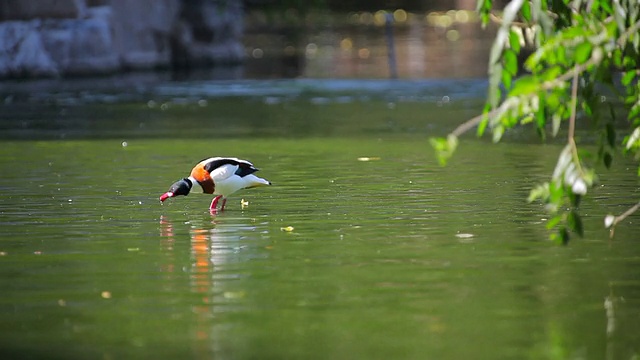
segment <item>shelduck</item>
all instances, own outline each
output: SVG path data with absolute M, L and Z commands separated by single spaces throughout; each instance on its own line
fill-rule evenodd
M 226 157 L 212 157 L 201 161 L 192 169 L 189 177 L 184 178 L 172 184 L 169 190 L 160 196 L 160 201 L 163 202 L 169 198 L 181 195 L 185 196 L 194 191 L 202 190 L 203 193 L 216 195 L 211 202 L 210 209 L 211 212 L 217 212 L 217 207 L 220 200 L 222 200 L 220 211 L 224 210 L 228 196 L 242 189 L 271 185 L 271 182 L 253 174 L 259 170 L 249 161 L 236 158 Z

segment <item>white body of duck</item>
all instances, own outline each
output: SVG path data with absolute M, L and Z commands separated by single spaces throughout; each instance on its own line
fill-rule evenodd
M 182 195 L 187 195 L 191 192 L 201 189 L 203 193 L 217 195 L 213 200 L 210 207 L 210 211 L 217 211 L 218 200 L 222 200 L 221 210 L 224 210 L 227 197 L 240 190 L 253 187 L 271 185 L 269 181 L 259 177 L 253 174 L 259 170 L 254 167 L 252 163 L 246 160 L 228 157 L 212 157 L 201 161 L 195 165 L 188 177 L 174 183 L 169 190 L 159 198 L 163 203 L 167 198 Z

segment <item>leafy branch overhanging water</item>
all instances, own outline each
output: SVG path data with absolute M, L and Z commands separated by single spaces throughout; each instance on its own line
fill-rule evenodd
M 623 154 L 633 155 L 637 161 L 640 157 L 640 89 L 638 64 L 640 45 L 640 6 L 636 1 L 580 0 L 511 0 L 499 16 L 494 13 L 492 0 L 478 0 L 478 10 L 485 26 L 490 20 L 498 23 L 499 27 L 492 49 L 488 68 L 489 76 L 488 99 L 483 113 L 460 125 L 445 138 L 432 138 L 431 142 L 436 151 L 439 162 L 444 165 L 454 153 L 458 143 L 458 137 L 476 127 L 479 137 L 489 128 L 494 142 L 500 141 L 505 131 L 518 125 L 533 124 L 542 138 L 550 131 L 555 138 L 564 123 L 568 122 L 567 144 L 561 152 L 550 180 L 530 190 L 529 202 L 541 199 L 551 216 L 547 223 L 551 239 L 566 244 L 572 232 L 583 236 L 583 227 L 579 209 L 580 200 L 597 179 L 593 164 L 589 165 L 575 138 L 577 111 L 581 112 L 580 120 L 590 118 L 600 136 L 597 160 L 609 168 L 621 144 Z M 601 92 L 602 85 L 617 96 L 626 107 L 629 131 L 620 143 L 616 134 L 616 113 L 613 105 Z M 605 216 L 605 225 L 613 236 L 616 225 L 640 207 L 638 203 L 619 216 L 609 215 Z M 521 67 L 518 58 L 525 49 L 532 49 Z

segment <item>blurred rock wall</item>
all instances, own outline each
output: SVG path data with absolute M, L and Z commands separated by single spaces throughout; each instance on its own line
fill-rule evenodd
M 237 63 L 243 59 L 243 49 L 240 41 L 242 33 L 242 0 L 0 0 L 0 78 L 103 74 L 132 69 L 185 68 L 222 63 Z

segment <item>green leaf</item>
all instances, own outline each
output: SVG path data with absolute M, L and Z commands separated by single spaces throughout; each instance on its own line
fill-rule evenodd
M 482 25 L 484 29 L 485 25 L 489 22 L 489 15 L 492 8 L 492 1 L 490 0 L 478 0 L 476 10 L 481 15 Z
M 539 48 L 532 54 L 526 59 L 524 64 L 526 69 L 533 71 L 537 70 L 541 60 L 545 58 L 545 54 L 547 49 L 544 47 L 540 47 L 542 48 Z
M 532 76 L 522 76 L 515 81 L 513 87 L 509 93 L 510 98 L 511 97 L 523 95 L 528 95 L 532 93 L 537 92 L 540 86 L 539 82 Z
M 429 140 L 432 146 L 436 152 L 436 156 L 441 166 L 445 166 L 449 158 L 451 158 L 457 147 L 458 143 L 457 137 L 453 135 L 450 135 L 446 138 L 430 138 Z
M 574 210 L 569 213 L 569 214 L 567 218 L 567 225 L 569 229 L 576 233 L 581 237 L 585 236 L 584 235 L 584 232 L 583 223 L 581 218 L 579 214 Z
M 554 80 L 555 79 L 560 75 L 562 74 L 563 70 L 563 68 L 559 66 L 554 66 L 549 68 L 543 73 L 539 76 L 546 81 Z
M 561 222 L 562 218 L 562 216 L 561 215 L 557 215 L 548 220 L 547 225 L 546 223 L 546 228 L 549 230 L 553 229 L 556 226 Z
M 553 173 L 552 178 L 554 182 L 561 181 L 561 178 L 566 170 L 573 161 L 572 152 L 572 146 L 569 144 L 567 144 L 560 154 L 559 158 Z
M 610 102 L 607 104 L 609 105 L 609 109 L 612 122 L 613 120 L 614 122 L 616 118 L 615 111 L 613 104 Z
M 582 64 L 586 62 L 589 58 L 591 54 L 592 48 L 593 48 L 591 43 L 587 41 L 580 43 L 576 48 L 575 53 L 575 62 L 578 64 Z
M 498 126 L 492 129 L 492 141 L 495 143 L 499 142 L 501 139 L 505 131 L 504 127 L 502 126 Z
M 559 64 L 567 65 L 566 53 L 566 49 L 562 46 L 561 46 L 559 47 L 558 47 L 556 52 L 557 60 Z
M 626 140 L 626 150 L 630 150 L 632 148 L 637 147 L 640 143 L 640 127 L 636 127 L 632 133 Z
M 505 89 L 510 89 L 512 85 L 512 75 L 507 71 L 503 71 L 502 74 L 502 82 L 504 85 Z
M 609 145 L 611 148 L 615 148 L 616 142 L 616 134 L 614 125 L 611 123 L 607 123 L 605 127 L 606 131 L 607 140 Z
M 623 61 L 623 66 L 628 69 L 633 68 L 636 66 L 637 62 L 632 56 L 624 56 Z
M 585 29 L 581 26 L 573 26 L 575 27 L 571 27 L 563 29 L 563 32 L 559 35 L 564 39 L 574 39 L 582 37 L 585 35 Z
M 529 22 L 532 20 L 531 11 L 531 5 L 529 1 L 525 1 L 523 5 L 522 4 L 521 14 L 524 19 L 528 22 Z
M 561 227 L 557 232 L 550 235 L 550 239 L 555 242 L 563 245 L 567 245 L 569 241 L 569 233 L 566 228 L 567 227 Z
M 511 29 L 509 32 L 509 41 L 510 47 L 515 53 L 519 53 L 521 48 L 521 44 L 520 42 L 522 38 L 522 36 L 520 32 L 519 34 L 520 29 L 515 30 Z
M 500 99 L 500 92 L 499 85 L 502 78 L 502 73 L 503 69 L 501 63 L 496 63 L 491 69 L 490 73 L 489 84 L 489 89 L 488 100 L 492 107 L 493 108 L 497 107 L 498 103 Z
M 520 123 L 521 125 L 525 125 L 533 122 L 534 118 L 535 120 L 536 118 L 533 113 L 529 113 L 531 114 L 526 114 L 522 119 L 521 117 Z
M 557 135 L 559 131 L 562 119 L 557 113 L 553 113 L 552 118 L 552 134 L 554 137 L 557 136 Z
M 558 231 L 562 242 L 562 245 L 567 245 L 570 239 L 570 235 L 566 227 L 564 227 Z
M 559 99 L 564 95 L 561 93 L 556 92 L 558 91 L 554 91 L 547 94 L 546 99 L 547 106 L 550 108 L 548 109 L 552 111 L 554 110 L 560 105 L 563 100 Z
M 623 32 L 625 29 L 626 16 L 626 12 L 622 5 L 620 1 L 615 1 L 614 4 L 615 8 L 613 12 L 614 16 L 614 18 L 617 24 L 620 31 Z
M 598 5 L 608 14 L 611 15 L 613 14 L 613 10 L 610 5 L 608 0 L 604 0 L 602 1 L 597 1 Z
M 577 208 L 581 205 L 580 204 L 582 198 L 582 195 L 572 193 L 571 191 L 569 194 L 571 203 L 573 207 Z
M 636 75 L 636 71 L 634 68 L 633 70 L 627 71 L 623 76 L 621 80 L 622 84 L 626 86 L 628 86 L 634 78 Z
M 548 198 L 549 196 L 549 183 L 545 183 L 541 185 L 539 185 L 531 190 L 527 200 L 530 203 L 538 199 L 542 199 L 544 200 Z
M 482 119 L 478 126 L 477 130 L 477 134 L 478 136 L 482 136 L 484 133 L 488 124 L 488 117 L 486 117 Z
M 485 104 L 481 121 L 478 126 L 477 131 L 477 136 L 480 136 L 479 137 L 483 135 L 486 129 L 489 122 L 488 112 L 491 110 L 490 104 Z
M 512 50 L 506 50 L 503 54 L 503 62 L 504 70 L 509 73 L 509 74 L 514 76 L 517 75 L 518 69 L 518 62 L 516 52 Z
M 612 153 L 606 152 L 603 157 L 604 164 L 608 170 L 609 169 L 610 169 L 613 159 L 613 158 L 611 154 Z

